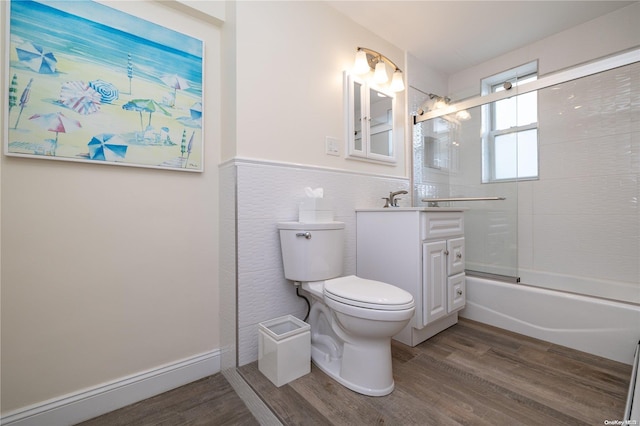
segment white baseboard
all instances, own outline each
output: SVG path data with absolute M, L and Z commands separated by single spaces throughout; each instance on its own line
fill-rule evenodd
M 220 350 L 214 350 L 154 369 L 136 374 L 111 382 L 19 409 L 0 417 L 0 424 L 8 426 L 69 426 L 98 416 L 200 379 L 220 372 L 220 362 L 221 354 Z

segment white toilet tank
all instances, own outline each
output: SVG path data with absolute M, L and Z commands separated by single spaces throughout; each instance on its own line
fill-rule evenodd
M 303 282 L 323 281 L 341 276 L 343 271 L 343 260 L 344 244 L 343 235 L 345 223 L 339 222 L 313 223 L 290 222 L 278 223 L 285 277 L 289 280 Z

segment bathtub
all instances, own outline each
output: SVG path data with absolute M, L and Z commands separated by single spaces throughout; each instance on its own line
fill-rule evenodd
M 466 281 L 467 296 L 465 309 L 460 312 L 460 316 L 466 318 L 550 342 L 632 365 L 634 352 L 640 338 L 640 306 L 636 305 L 535 287 L 523 284 L 512 284 L 488 279 L 467 276 Z

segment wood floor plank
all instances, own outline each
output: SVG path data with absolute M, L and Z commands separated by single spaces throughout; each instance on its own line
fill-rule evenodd
M 87 421 L 79 424 L 83 426 L 153 426 L 165 425 L 169 426 L 196 425 L 236 425 L 251 426 L 260 425 L 222 374 L 217 374 L 189 384 Z
M 256 362 L 240 367 L 238 372 L 274 413 L 284 425 L 316 426 L 337 425 L 353 426 L 364 425 L 432 426 L 447 425 L 499 426 L 504 425 L 601 425 L 606 420 L 622 419 L 632 366 L 602 358 L 472 321 L 461 319 L 459 323 L 414 348 L 392 341 L 392 355 L 396 388 L 389 396 L 369 397 L 350 391 L 312 365 L 311 373 L 278 388 L 259 372 Z M 210 425 L 257 425 L 257 422 L 223 376 L 218 374 L 85 422 L 81 426 Z
M 461 322 L 413 348 L 394 341 L 392 347 L 396 388 L 392 394 L 384 397 L 368 397 L 349 391 L 314 367 L 312 373 L 279 388 L 278 393 L 289 387 L 305 402 L 295 404 L 303 410 L 313 407 L 323 417 L 307 423 L 282 421 L 286 424 L 318 424 L 351 425 L 386 424 L 401 425 L 566 425 L 603 424 L 604 419 L 621 419 L 631 370 L 630 366 L 558 346 L 554 344 L 461 318 Z M 269 406 L 274 398 L 282 407 L 281 396 L 276 396 L 263 384 L 259 393 Z M 287 405 L 287 418 L 301 419 L 291 414 L 295 406 Z M 267 381 L 259 372 L 250 380 Z M 240 370 L 252 368 L 244 366 Z
M 466 337 L 475 341 L 484 343 L 495 349 L 500 349 L 506 352 L 511 351 L 515 351 L 524 346 L 530 346 L 541 350 L 545 350 L 551 347 L 552 343 L 544 341 L 481 323 L 461 318 L 458 324 L 450 329 L 448 334 L 455 336 Z
M 610 368 L 602 367 L 600 365 L 588 364 L 580 360 L 552 351 L 540 351 L 533 348 L 522 348 L 518 352 L 518 357 L 522 362 L 526 362 L 531 366 L 535 365 L 562 376 L 568 376 L 573 380 L 580 383 L 584 386 L 592 387 L 596 389 L 618 394 L 616 396 L 622 398 L 626 398 L 626 391 L 620 394 L 629 378 L 612 372 Z
M 581 361 L 584 365 L 591 366 L 599 366 L 606 370 L 607 374 L 610 374 L 624 381 L 624 380 L 628 381 L 629 377 L 629 372 L 630 366 L 622 363 L 602 358 L 602 357 L 584 352 L 572 350 L 572 349 L 558 345 L 551 345 L 547 352 L 561 355 L 565 357 L 574 359 L 577 361 Z
M 605 419 L 620 417 L 624 410 L 624 395 L 627 393 L 620 388 L 620 392 L 610 392 L 600 387 L 591 386 L 587 385 L 577 377 L 573 377 L 544 369 L 522 369 L 517 370 L 518 376 L 537 386 L 537 390 L 532 397 L 544 404 L 571 415 L 586 422 L 599 417 Z M 545 390 L 538 391 L 541 387 Z
M 367 397 L 349 390 L 336 382 L 313 365 L 314 377 L 304 377 L 292 383 L 292 387 L 322 413 L 331 424 L 347 425 L 362 424 L 380 424 L 380 413 L 369 409 L 367 402 Z
M 561 420 L 563 424 L 579 424 L 575 420 L 561 412 L 538 402 L 515 390 L 511 389 L 503 383 L 492 380 L 491 376 L 484 377 L 469 369 L 467 365 L 456 362 L 451 362 L 451 356 L 443 360 L 432 357 L 425 353 L 415 361 L 415 368 L 424 370 L 426 376 L 437 385 L 441 393 L 447 395 L 450 401 L 462 402 L 479 413 L 478 415 L 493 424 L 517 423 L 522 424 L 553 424 L 553 420 Z
M 431 422 L 423 424 L 446 424 L 450 422 L 456 424 L 471 424 L 476 425 L 495 424 L 495 418 L 490 415 L 487 404 L 477 404 L 472 392 L 466 387 L 466 383 L 455 380 L 446 384 L 442 379 L 449 380 L 451 376 L 445 375 L 439 376 L 441 370 L 436 370 L 439 374 L 433 374 L 430 365 L 424 365 L 431 360 L 422 356 L 402 367 L 395 373 L 396 388 L 395 392 L 406 392 L 413 395 L 430 409 L 430 416 L 437 416 L 437 422 Z M 510 423 L 513 419 L 507 415 L 499 415 L 502 424 Z M 410 405 L 407 410 L 414 409 Z
M 240 374 L 256 393 L 265 400 L 268 399 L 268 404 L 274 413 L 283 424 L 290 425 L 301 425 L 305 424 L 322 425 L 330 425 L 331 423 L 321 412 L 302 395 L 297 392 L 292 386 L 286 385 L 278 388 L 263 375 L 258 370 L 257 361 L 237 369 Z M 303 377 L 297 380 L 300 381 L 317 376 L 314 370 L 316 366 L 312 366 L 312 374 Z
M 599 366 L 592 365 L 587 370 L 582 370 L 583 377 L 579 378 L 563 368 L 549 368 L 546 362 L 533 363 L 517 355 L 534 348 L 522 345 L 515 353 L 511 344 L 507 349 L 502 345 L 497 345 L 481 357 L 472 356 L 462 351 L 453 354 L 448 360 L 482 378 L 512 391 L 518 392 L 527 398 L 559 411 L 563 411 L 577 419 L 589 419 L 600 415 L 604 418 L 614 418 L 623 411 L 626 392 L 623 388 L 629 383 L 627 379 L 616 384 L 616 392 L 612 386 L 601 387 L 594 382 L 586 384 L 583 379 L 590 373 L 601 370 Z M 612 361 L 600 359 L 602 364 L 610 364 Z M 566 366 L 570 359 L 566 358 L 562 360 Z
M 521 362 L 516 368 L 506 369 L 501 367 L 507 363 L 512 364 L 521 361 L 510 354 L 493 350 L 480 359 L 474 358 L 462 353 L 457 353 L 447 361 L 454 362 L 462 368 L 481 378 L 560 412 L 566 413 L 577 419 L 587 420 L 597 416 L 601 413 L 609 418 L 616 413 L 608 411 L 613 408 L 618 410 L 618 416 L 624 409 L 621 397 L 615 399 L 615 395 L 606 394 L 600 389 L 586 387 L 568 375 L 555 372 L 533 365 L 528 365 Z M 612 404 L 617 400 L 621 404 Z
M 437 411 L 434 415 L 424 402 L 405 392 L 397 391 L 386 397 L 381 398 L 369 397 L 350 391 L 336 382 L 314 366 L 311 373 L 284 386 L 277 388 L 257 371 L 256 362 L 240 368 L 241 374 L 252 382 L 252 386 L 260 392 L 262 397 L 277 411 L 284 408 L 288 415 L 278 416 L 285 425 L 362 425 L 377 424 L 410 425 L 442 424 L 448 418 Z M 286 389 L 294 389 L 298 399 L 290 399 Z M 289 414 L 291 410 L 297 410 L 303 415 L 297 416 Z M 259 374 L 246 374 L 251 371 Z M 299 397 L 303 398 L 303 403 L 299 401 Z

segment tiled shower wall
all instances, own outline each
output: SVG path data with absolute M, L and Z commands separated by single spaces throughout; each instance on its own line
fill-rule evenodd
M 356 247 L 355 242 L 356 208 L 382 207 L 384 203 L 380 198 L 388 196 L 389 192 L 402 189 L 409 190 L 409 179 L 356 173 L 346 171 L 248 160 L 235 160 L 232 165 L 225 166 L 235 168 L 235 174 L 227 172 L 221 174 L 222 186 L 236 187 L 237 247 L 237 318 L 238 362 L 239 366 L 255 361 L 258 354 L 258 323 L 289 314 L 302 318 L 306 315 L 306 303 L 296 296 L 294 285 L 284 278 L 277 223 L 284 221 L 298 221 L 298 204 L 305 196 L 304 187 L 324 188 L 324 196 L 333 204 L 334 220 L 345 222 L 345 245 L 344 274 L 355 274 L 355 263 Z M 221 252 L 234 250 L 233 241 L 223 242 Z M 408 195 L 399 205 L 410 206 L 411 202 Z M 222 304 L 236 302 L 231 300 L 221 300 Z M 228 281 L 220 284 L 226 286 L 231 285 Z M 225 328 L 233 325 L 223 324 Z
M 460 134 L 459 165 L 451 172 L 423 172 L 422 182 L 416 181 L 415 189 L 418 199 L 422 189 L 429 195 L 481 196 L 498 195 L 507 197 L 506 201 L 486 205 L 469 203 L 465 226 L 468 266 L 471 252 L 480 252 L 488 264 L 493 262 L 492 253 L 505 253 L 499 256 L 516 265 L 523 283 L 636 303 L 640 303 L 640 167 L 640 62 L 574 80 L 538 91 L 539 159 L 539 179 L 514 183 L 481 184 L 480 107 L 471 110 L 472 119 L 464 123 Z M 488 211 L 486 223 L 474 222 L 474 212 L 484 208 Z M 514 202 L 516 215 L 513 220 L 498 209 Z M 493 250 L 492 243 L 503 246 L 505 251 Z M 501 238 L 501 234 L 516 235 L 517 239 Z M 414 166 L 420 166 L 422 162 L 414 161 Z
M 542 271 L 570 276 L 579 276 L 629 285 L 631 294 L 640 295 L 640 212 L 638 204 L 640 196 L 640 62 L 568 82 L 539 91 L 539 142 L 540 180 L 519 184 L 519 266 L 524 270 Z

